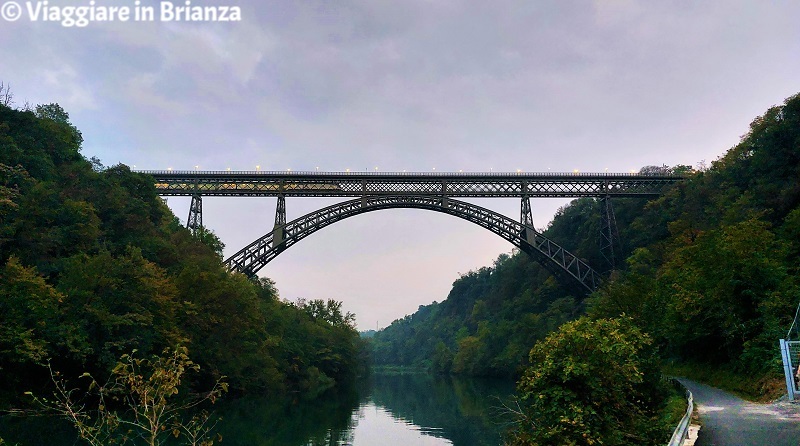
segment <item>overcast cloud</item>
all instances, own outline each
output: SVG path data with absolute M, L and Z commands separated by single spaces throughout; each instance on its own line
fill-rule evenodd
M 737 142 L 755 116 L 800 90 L 800 1 L 551 1 L 383 0 L 260 1 L 192 1 L 193 5 L 241 5 L 243 20 L 237 23 L 93 23 L 84 28 L 65 28 L 57 23 L 0 20 L 0 80 L 11 84 L 17 104 L 60 102 L 84 135 L 84 155 L 99 157 L 107 166 L 122 162 L 140 169 L 183 169 L 286 170 L 352 170 L 487 171 L 626 171 L 650 164 L 695 164 L 716 159 Z M 382 326 L 434 300 L 443 300 L 459 273 L 490 264 L 498 254 L 511 250 L 506 242 L 470 223 L 426 211 L 394 210 L 362 215 L 323 230 L 279 256 L 260 273 L 275 279 L 283 298 L 335 298 L 356 314 L 360 329 Z M 276 199 L 209 199 L 204 200 L 204 222 L 223 239 L 229 255 L 271 229 Z M 564 201 L 539 199 L 533 202 L 536 225 L 544 227 Z M 286 203 L 290 220 L 330 201 L 292 198 Z M 517 218 L 519 204 L 512 200 L 482 200 L 480 204 Z M 169 204 L 184 221 L 189 208 L 187 199 L 169 198 Z M 97 5 L 133 5 L 133 0 L 96 0 Z M 51 5 L 87 6 L 82 0 L 50 1 Z

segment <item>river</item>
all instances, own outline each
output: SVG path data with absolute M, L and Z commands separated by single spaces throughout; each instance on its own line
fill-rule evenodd
M 216 428 L 223 436 L 222 445 L 231 446 L 376 446 L 422 445 L 429 446 L 452 445 L 458 446 L 487 445 L 496 446 L 502 443 L 503 422 L 507 419 L 502 415 L 501 404 L 509 399 L 514 389 L 513 381 L 504 381 L 434 376 L 422 373 L 374 373 L 371 377 L 349 388 L 332 392 L 310 401 L 299 399 L 291 403 L 279 403 L 271 399 L 251 397 L 223 401 L 214 406 L 214 413 L 222 418 Z M 77 444 L 53 425 L 33 427 L 28 423 L 6 421 L 0 425 L 0 434 L 12 445 L 19 441 L 19 446 Z
M 344 445 L 363 446 L 426 445 L 430 446 L 447 445 L 465 446 L 501 444 L 502 421 L 501 400 L 506 402 L 513 391 L 513 383 L 509 381 L 486 380 L 467 378 L 437 377 L 421 373 L 401 374 L 374 373 L 371 378 L 352 389 L 328 395 L 313 401 L 299 401 L 289 406 L 277 407 L 269 401 L 247 398 L 228 403 L 219 410 L 223 418 L 219 426 L 225 445 L 291 446 L 296 445 Z

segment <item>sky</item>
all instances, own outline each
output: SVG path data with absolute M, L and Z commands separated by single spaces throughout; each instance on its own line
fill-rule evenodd
M 156 8 L 153 21 L 92 21 L 80 28 L 56 17 L 31 16 L 27 3 L 19 1 L 21 16 L 12 22 L 13 4 L 0 0 L 0 81 L 10 86 L 17 106 L 56 102 L 63 106 L 84 136 L 83 155 L 99 157 L 105 165 L 126 164 L 137 169 L 280 170 L 478 171 L 627 172 L 648 165 L 707 165 L 737 143 L 755 117 L 800 90 L 800 1 L 759 1 L 507 0 L 282 0 L 278 1 L 196 0 L 190 6 L 239 7 L 240 22 L 167 20 L 159 3 L 143 0 L 137 5 Z M 336 299 L 355 315 L 360 330 L 382 327 L 428 303 L 444 300 L 459 275 L 487 265 L 512 246 L 486 230 L 451 216 L 420 210 L 385 210 L 351 218 L 318 232 L 284 252 L 259 273 L 276 281 L 282 299 Z M 272 229 L 276 198 L 205 198 L 203 223 L 223 240 L 228 256 Z M 544 228 L 565 200 L 536 198 L 532 203 L 535 226 Z M 289 198 L 288 221 L 339 200 Z M 518 200 L 479 199 L 471 201 L 518 219 Z M 65 7 L 90 7 L 89 0 L 27 2 L 58 14 Z M 172 196 L 167 204 L 185 222 L 190 200 Z M 94 7 L 136 7 L 134 0 L 94 0 Z

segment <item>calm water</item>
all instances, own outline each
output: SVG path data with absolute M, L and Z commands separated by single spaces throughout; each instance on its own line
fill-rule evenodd
M 246 446 L 339 446 L 452 445 L 461 446 L 502 444 L 501 437 L 503 418 L 498 408 L 513 392 L 513 382 L 438 377 L 422 374 L 389 375 L 377 374 L 352 389 L 324 396 L 313 401 L 298 400 L 291 404 L 277 404 L 269 399 L 247 398 L 222 402 L 213 408 L 222 418 L 218 427 L 224 438 L 222 445 Z M 0 421 L 0 435 L 12 444 L 17 442 L 22 446 L 45 444 L 52 445 L 78 445 L 70 434 L 53 424 L 39 421 Z
M 220 427 L 226 445 L 299 445 L 346 445 L 361 446 L 384 445 L 453 445 L 460 446 L 501 444 L 502 417 L 498 408 L 513 392 L 513 382 L 437 377 L 421 374 L 391 375 L 377 374 L 358 388 L 311 402 L 298 402 L 290 407 L 276 408 L 266 400 L 245 399 L 230 403 L 220 411 L 223 417 Z

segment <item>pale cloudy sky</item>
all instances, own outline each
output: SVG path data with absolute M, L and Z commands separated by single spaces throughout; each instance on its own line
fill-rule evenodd
M 0 19 L 0 80 L 11 85 L 17 104 L 60 102 L 84 135 L 84 155 L 99 157 L 107 166 L 122 162 L 140 169 L 254 169 L 257 164 L 266 170 L 372 170 L 573 171 L 627 171 L 651 164 L 690 164 L 714 160 L 737 142 L 755 116 L 800 90 L 800 1 L 657 1 L 283 0 L 279 1 L 197 0 L 192 5 L 240 5 L 243 21 L 236 23 L 114 22 L 67 28 L 56 22 L 33 22 L 25 14 L 15 23 Z M 392 210 L 363 215 L 326 228 L 288 250 L 260 272 L 276 280 L 283 298 L 335 298 L 356 314 L 360 329 L 383 326 L 424 304 L 444 299 L 458 274 L 486 265 L 511 246 L 485 230 L 449 216 L 418 210 Z M 204 199 L 204 222 L 222 238 L 231 254 L 271 229 L 276 199 Z M 564 201 L 539 199 L 533 202 L 536 225 L 544 227 Z M 296 218 L 331 201 L 298 198 L 287 200 L 288 219 Z M 482 200 L 480 204 L 517 218 L 519 204 L 513 200 Z M 169 205 L 185 221 L 188 199 L 169 198 Z M 87 6 L 88 0 L 50 0 L 50 6 Z M 97 6 L 134 6 L 134 0 L 96 0 Z

